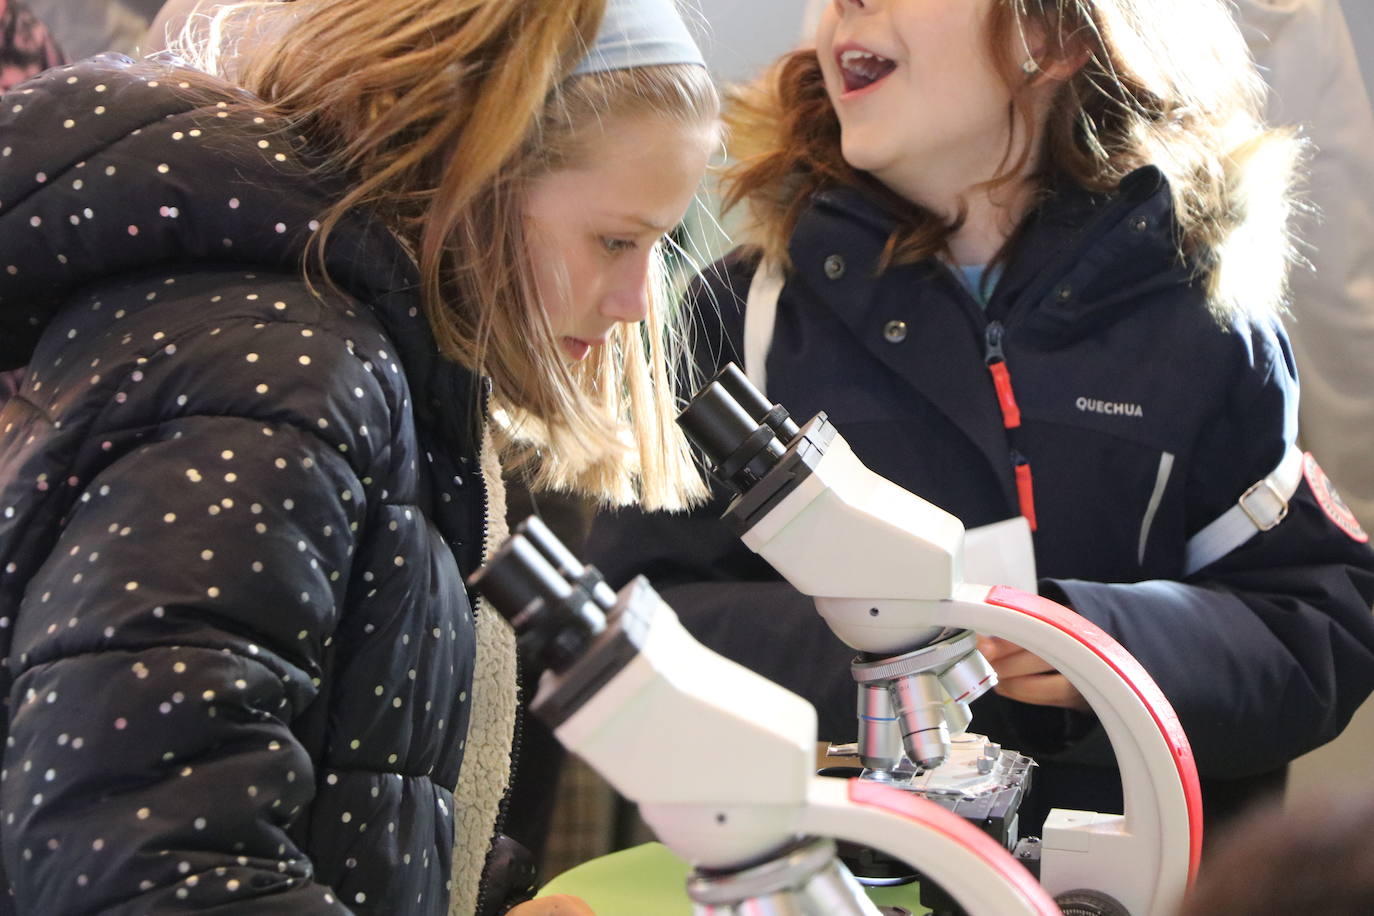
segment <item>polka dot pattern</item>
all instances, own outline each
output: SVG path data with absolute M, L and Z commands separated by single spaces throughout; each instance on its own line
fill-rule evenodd
M 0 641 L 18 701 L 7 737 L 7 795 L 44 814 L 34 822 L 0 810 L 6 840 L 22 850 L 24 905 L 41 913 L 139 898 L 142 910 L 211 908 L 270 894 L 289 912 L 376 912 L 447 913 L 454 850 L 455 788 L 465 749 L 473 674 L 474 620 L 461 575 L 481 562 L 485 497 L 470 410 L 481 395 L 471 376 L 439 360 L 414 298 L 412 269 L 389 239 L 343 231 L 336 263 L 353 296 L 314 297 L 297 274 L 300 254 L 328 198 L 300 175 L 299 147 L 277 125 L 236 104 L 192 109 L 175 85 L 106 58 L 44 76 L 18 112 L 0 112 L 0 260 L 0 318 L 31 329 L 25 388 L 0 425 L 0 449 L 18 457 L 0 488 Z M 47 311 L 14 311 L 40 285 Z M 52 143 L 19 143 L 24 131 L 40 131 Z M 486 849 L 481 828 L 464 842 Z

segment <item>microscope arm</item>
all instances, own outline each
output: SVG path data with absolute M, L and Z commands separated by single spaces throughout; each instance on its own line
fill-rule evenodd
M 1041 881 L 1053 893 L 1086 886 L 1106 889 L 1134 914 L 1170 913 L 1196 872 L 1201 847 L 1201 805 L 1195 763 L 1175 713 L 1146 672 L 1116 641 L 1085 618 L 1048 600 L 1009 589 L 963 584 L 961 565 L 963 530 L 957 519 L 867 469 L 837 435 L 826 441 L 824 453 L 786 495 L 752 519 L 741 538 L 801 591 L 814 597 L 818 610 L 839 637 L 853 648 L 876 655 L 892 655 L 921 645 L 948 628 L 970 629 L 1014 642 L 1055 666 L 1084 696 L 1103 725 L 1118 759 L 1125 798 L 1123 817 L 1055 811 L 1046 823 Z
M 1155 683 L 1129 653 L 1099 627 L 1074 612 L 1047 599 L 1008 588 L 960 585 L 954 600 L 905 608 L 925 620 L 959 624 L 1010 640 L 1051 663 L 1082 693 L 1106 732 L 1116 757 L 1123 787 L 1124 813 L 1119 816 L 1054 810 L 1046 821 L 1042 836 L 1041 883 L 1054 895 L 1085 886 L 1105 890 L 1134 914 L 1172 914 L 1196 874 L 1201 854 L 1202 814 L 1200 789 L 1192 753 L 1177 717 Z

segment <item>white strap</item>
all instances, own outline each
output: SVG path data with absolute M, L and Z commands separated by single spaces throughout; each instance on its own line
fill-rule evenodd
M 1245 543 L 1257 533 L 1269 530 L 1278 525 L 1288 514 L 1288 505 L 1302 478 L 1303 452 L 1291 443 L 1278 467 L 1269 475 L 1248 488 L 1236 504 L 1192 537 L 1187 544 L 1185 574 L 1191 574 L 1225 556 Z
M 752 278 L 746 304 L 743 347 L 744 373 L 761 393 L 766 393 L 766 359 L 771 346 L 775 323 L 778 298 L 786 280 L 779 265 L 765 257 L 760 262 Z

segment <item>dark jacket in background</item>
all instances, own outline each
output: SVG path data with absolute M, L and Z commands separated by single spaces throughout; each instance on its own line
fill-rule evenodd
M 1282 783 L 1287 761 L 1335 736 L 1374 684 L 1374 557 L 1357 526 L 1348 534 L 1325 513 L 1307 482 L 1301 483 L 1284 522 L 1189 576 L 1184 566 L 1187 541 L 1275 468 L 1296 434 L 1297 382 L 1286 338 L 1277 320 L 1240 320 L 1221 328 L 1174 251 L 1170 193 L 1156 169 L 1133 174 L 1111 200 L 1063 194 L 1037 211 L 984 312 L 949 269 L 933 261 L 876 272 L 892 222 L 855 191 L 820 193 L 797 227 L 789 249 L 796 268 L 781 294 L 767 367 L 767 394 L 802 420 L 824 410 L 868 467 L 977 527 L 1020 512 L 1013 465 L 1027 461 L 1033 472 L 1038 530 L 1034 537 L 1040 590 L 1103 627 L 1139 659 L 1174 705 L 1193 745 L 1212 819 Z M 847 667 L 853 653 L 836 640 L 811 605 L 718 523 L 719 503 L 690 517 L 625 513 L 600 520 L 588 555 L 617 586 L 635 573 L 647 574 L 697 638 L 815 702 L 825 740 L 854 740 L 855 691 Z M 973 728 L 1040 760 L 1039 791 L 1024 814 L 1033 834 L 1049 806 L 1119 812 L 1119 790 L 1105 736 L 1092 717 L 990 697 L 976 703 Z M 697 347 L 706 372 L 743 354 L 743 311 L 755 260 L 738 253 L 708 271 L 695 296 L 704 323 Z M 985 362 L 999 330 L 1023 423 L 1009 434 Z
M 0 93 L 48 68 L 65 62 L 63 55 L 47 28 L 30 9 L 18 0 L 0 0 Z M 22 380 L 22 370 L 0 371 L 0 406 L 16 393 Z
M 131 67 L 127 59 L 104 58 L 57 70 L 7 95 L 0 116 L 0 369 L 29 365 L 23 389 L 0 413 L 0 679 L 7 705 L 0 833 L 6 882 L 0 912 L 61 913 L 448 913 L 457 778 L 464 756 L 474 658 L 474 618 L 461 576 L 481 563 L 486 495 L 477 463 L 480 387 L 472 376 L 440 358 L 419 308 L 414 267 L 388 234 L 345 223 L 330 250 L 330 271 L 339 288 L 311 293 L 301 276 L 303 250 L 333 192 L 305 173 L 296 137 L 248 109 L 195 100 L 173 70 Z
M 46 69 L 64 62 L 63 53 L 45 25 L 28 6 L 19 0 L 0 0 L 0 93 Z

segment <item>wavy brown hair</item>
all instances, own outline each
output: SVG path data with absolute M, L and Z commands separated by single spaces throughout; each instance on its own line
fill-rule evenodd
M 980 187 L 985 189 L 1026 179 L 1037 192 L 1067 185 L 1109 193 L 1134 169 L 1153 164 L 1165 173 L 1174 197 L 1178 249 L 1205 281 L 1211 310 L 1223 321 L 1238 313 L 1260 314 L 1281 309 L 1292 248 L 1287 226 L 1301 145 L 1290 132 L 1266 129 L 1260 115 L 1263 90 L 1236 22 L 1223 0 L 995 0 L 985 25 L 988 54 L 1010 92 L 1007 147 L 999 171 Z M 839 122 L 825 89 L 816 51 L 804 50 L 787 55 L 757 83 L 733 91 L 726 119 L 736 163 L 725 177 L 725 207 L 747 204 L 754 237 L 768 255 L 787 265 L 787 241 L 815 191 L 840 185 L 864 189 L 893 214 L 899 224 L 888 243 L 883 265 L 907 263 L 944 253 L 963 217 L 947 218 L 905 199 L 843 160 Z M 1019 49 L 1032 50 L 1042 73 L 1063 72 L 1043 126 L 1038 125 Z
M 194 58 L 203 69 L 230 77 L 306 137 L 326 158 L 325 169 L 349 176 L 349 191 L 321 217 L 315 252 L 320 255 L 343 216 L 359 209 L 386 223 L 417 259 L 427 317 L 444 355 L 494 381 L 497 444 L 507 469 L 526 467 L 533 487 L 573 490 L 611 504 L 639 500 L 651 507 L 679 507 L 703 493 L 702 483 L 675 423 L 670 378 L 683 356 L 675 319 L 658 290 L 650 290 L 650 316 L 642 326 L 620 326 L 596 356 L 569 368 L 535 291 L 525 243 L 524 200 L 532 181 L 552 171 L 574 166 L 608 121 L 644 115 L 692 126 L 715 126 L 719 101 L 703 67 L 644 67 L 569 78 L 593 40 L 605 10 L 606 0 L 408 0 L 403 9 L 377 0 L 295 0 L 289 3 L 241 3 L 187 24 L 181 46 L 195 45 Z

